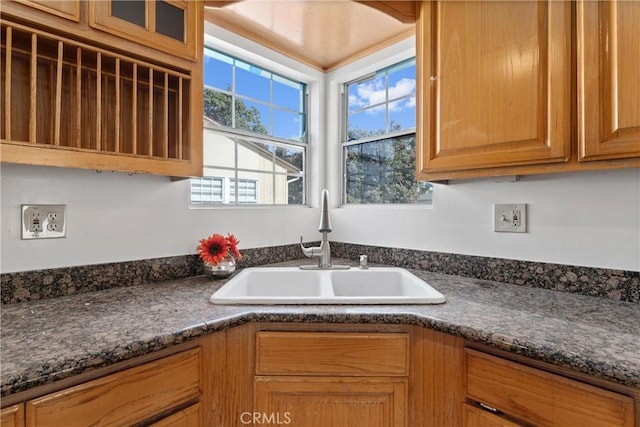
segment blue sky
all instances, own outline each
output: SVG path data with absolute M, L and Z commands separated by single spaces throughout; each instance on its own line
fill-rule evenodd
M 415 60 L 411 60 L 378 72 L 375 78 L 349 85 L 348 95 L 349 129 L 357 128 L 368 131 L 384 132 L 389 122 L 400 124 L 402 129 L 415 129 Z M 273 136 L 296 140 L 300 139 L 303 129 L 301 129 L 302 118 L 300 114 L 303 108 L 304 86 L 296 82 L 283 78 L 241 61 L 235 60 L 235 90 L 239 96 L 253 98 L 243 100 L 248 107 L 254 107 L 259 110 L 262 123 Z M 204 85 L 225 91 L 232 87 L 234 59 L 228 56 L 206 48 L 204 66 Z

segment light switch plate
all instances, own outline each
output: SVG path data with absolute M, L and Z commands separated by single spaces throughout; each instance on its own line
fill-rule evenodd
M 514 232 L 523 233 L 527 232 L 527 204 L 519 203 L 521 204 L 494 204 L 494 232 Z
M 61 238 L 66 237 L 66 205 L 21 205 L 21 235 L 22 239 L 30 239 Z

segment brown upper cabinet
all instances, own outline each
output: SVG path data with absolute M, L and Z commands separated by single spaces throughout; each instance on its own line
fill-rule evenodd
M 177 1 L 46 2 L 24 1 L 3 2 L 0 92 L 4 108 L 0 117 L 0 155 L 3 162 L 25 164 L 146 173 L 174 176 L 200 176 L 202 172 L 202 54 L 203 32 L 202 3 Z M 79 7 L 76 20 L 59 13 L 63 6 L 75 11 L 75 4 Z M 101 22 L 104 28 L 94 29 L 95 22 Z M 127 29 L 129 25 L 142 32 Z M 140 27 L 128 20 L 145 25 Z M 119 5 L 112 9 L 111 3 Z
M 424 180 L 437 180 L 486 176 L 528 174 L 640 166 L 640 97 L 637 76 L 640 71 L 639 36 L 632 27 L 640 16 L 640 5 L 633 2 L 590 2 L 580 3 L 547 1 L 497 2 L 420 2 L 417 23 L 417 66 L 418 110 L 417 177 Z M 578 54 L 578 88 L 573 89 L 572 26 L 576 21 L 577 8 Z M 617 57 L 602 43 L 618 45 Z M 582 162 L 591 159 L 599 162 Z
M 80 22 L 80 0 L 15 0 L 16 2 L 36 8 L 51 14 L 59 16 L 75 22 Z
M 578 126 L 579 160 L 586 161 L 640 156 L 640 31 L 638 27 L 640 20 L 640 1 L 618 1 L 596 2 L 579 0 L 577 4 L 577 42 Z
M 182 0 L 140 0 L 130 1 L 111 0 L 107 1 L 89 1 L 89 23 L 91 27 L 119 36 L 180 57 L 195 60 L 202 54 L 197 50 L 197 34 L 195 34 L 198 2 Z

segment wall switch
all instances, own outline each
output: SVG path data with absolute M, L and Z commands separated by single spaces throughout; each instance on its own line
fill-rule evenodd
M 21 208 L 22 239 L 62 238 L 66 236 L 66 205 L 22 205 Z
M 527 204 L 494 204 L 494 232 L 515 232 L 524 233 L 527 231 L 526 222 L 526 216 Z

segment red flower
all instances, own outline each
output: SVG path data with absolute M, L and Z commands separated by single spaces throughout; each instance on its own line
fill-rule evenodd
M 243 257 L 242 256 L 237 247 L 239 243 L 237 239 L 233 234 L 229 233 L 228 232 L 227 240 L 228 241 L 230 250 L 236 259 L 239 260 Z
M 219 234 L 214 234 L 209 237 L 200 241 L 197 251 L 202 261 L 205 263 L 214 265 L 219 263 L 229 252 L 237 259 L 240 260 L 242 257 L 237 247 L 239 242 L 234 235 L 230 234 L 226 237 Z

